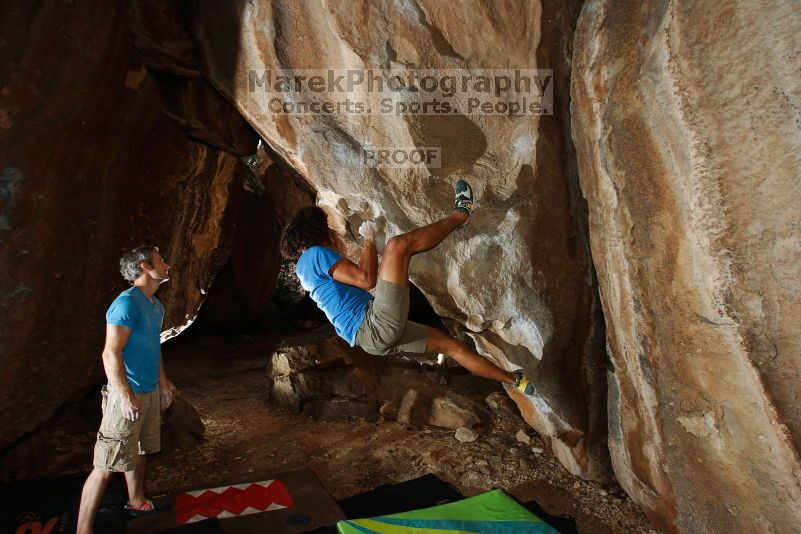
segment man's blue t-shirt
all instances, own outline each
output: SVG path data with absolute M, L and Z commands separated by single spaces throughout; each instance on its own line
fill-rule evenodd
M 164 310 L 158 299 L 154 297 L 152 303 L 138 287 L 134 286 L 119 295 L 112 303 L 106 314 L 106 324 L 125 326 L 131 330 L 129 339 L 123 350 L 123 357 L 127 378 L 134 393 L 150 393 L 156 389 L 159 381 L 161 356 L 160 335 L 164 314 Z
M 369 292 L 356 287 L 336 281 L 328 274 L 331 267 L 343 257 L 335 250 L 326 247 L 314 246 L 303 252 L 297 263 L 296 272 L 302 286 L 310 295 L 334 326 L 337 334 L 348 342 L 350 346 L 354 346 L 356 334 L 364 319 L 368 303 L 374 298 Z

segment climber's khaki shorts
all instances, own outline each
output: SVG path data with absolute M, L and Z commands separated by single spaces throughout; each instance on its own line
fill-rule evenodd
M 374 355 L 386 355 L 400 352 L 421 353 L 426 353 L 427 327 L 418 323 L 408 321 L 409 305 L 409 287 L 389 282 L 379 279 L 376 286 L 374 298 L 368 305 L 365 317 L 356 335 L 355 342 L 367 352 Z
M 135 393 L 140 405 L 140 417 L 135 421 L 129 421 L 123 416 L 121 408 L 121 398 L 114 388 L 105 385 L 102 390 L 102 398 L 101 405 L 103 416 L 94 451 L 94 467 L 111 471 L 125 472 L 134 471 L 137 455 L 154 453 L 160 451 L 160 429 L 161 423 L 159 390 L 149 393 Z

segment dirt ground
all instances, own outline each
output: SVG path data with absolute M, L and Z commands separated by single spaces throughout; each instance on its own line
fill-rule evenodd
M 601 485 L 571 476 L 548 451 L 531 450 L 545 448 L 536 433 L 518 417 L 496 417 L 474 443 L 461 443 L 455 439 L 454 431 L 430 427 L 416 428 L 392 421 L 319 422 L 306 415 L 290 413 L 269 401 L 266 364 L 276 342 L 251 336 L 239 336 L 234 339 L 199 337 L 165 346 L 164 359 L 167 372 L 185 398 L 198 410 L 206 427 L 205 440 L 194 446 L 152 456 L 145 486 L 149 492 L 164 492 L 174 488 L 214 486 L 299 469 L 313 469 L 335 500 L 373 489 L 380 485 L 408 480 L 432 472 L 468 496 L 499 487 L 524 502 L 535 500 L 547 513 L 573 517 L 580 533 L 654 532 L 648 520 L 617 485 Z M 27 475 L 59 474 L 89 469 L 96 430 L 63 418 L 50 430 L 49 437 L 57 454 L 55 461 Z M 532 438 L 528 446 L 515 438 L 521 429 Z

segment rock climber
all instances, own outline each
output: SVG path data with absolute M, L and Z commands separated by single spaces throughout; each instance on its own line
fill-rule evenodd
M 375 221 L 365 221 L 358 230 L 364 240 L 358 265 L 343 256 L 333 247 L 325 212 L 317 206 L 301 208 L 286 225 L 282 240 L 282 255 L 297 262 L 296 272 L 301 284 L 334 326 L 336 333 L 352 346 L 359 346 L 372 355 L 384 355 L 400 352 L 445 354 L 474 374 L 502 382 L 528 395 L 533 394 L 533 384 L 519 371 L 511 372 L 480 356 L 466 345 L 442 330 L 409 321 L 409 291 L 408 270 L 412 256 L 433 249 L 453 231 L 466 225 L 474 209 L 472 190 L 466 181 L 459 179 L 455 186 L 455 209 L 448 217 L 389 239 L 379 266 L 375 241 L 377 227 Z M 374 296 L 367 292 L 375 287 Z
M 120 273 L 133 286 L 124 291 L 113 301 L 106 314 L 106 336 L 102 359 L 108 382 L 102 391 L 102 407 L 103 415 L 94 450 L 94 468 L 85 482 L 82 493 L 77 528 L 79 534 L 92 532 L 95 517 L 113 472 L 123 472 L 126 480 L 129 501 L 124 507 L 131 516 L 139 516 L 157 511 L 152 501 L 144 497 L 145 455 L 160 451 L 161 412 L 169 406 L 177 390 L 165 374 L 161 358 L 160 335 L 164 313 L 162 305 L 154 295 L 160 285 L 168 280 L 170 267 L 164 260 L 157 247 L 141 246 L 123 255 L 120 261 Z

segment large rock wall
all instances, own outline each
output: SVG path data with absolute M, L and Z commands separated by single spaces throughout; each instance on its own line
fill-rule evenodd
M 801 441 L 801 408 L 799 402 L 801 359 L 801 226 L 798 208 L 801 201 L 801 15 L 797 2 L 721 2 L 590 0 L 584 6 L 576 33 L 573 75 L 573 133 L 578 153 L 582 189 L 589 205 L 592 253 L 599 279 L 613 369 L 609 373 L 610 448 L 617 479 L 662 530 L 689 532 L 796 532 L 801 522 L 801 475 L 798 452 Z
M 160 245 L 173 269 L 173 278 L 158 292 L 166 308 L 165 329 L 172 335 L 192 319 L 214 275 L 227 258 L 232 226 L 226 222 L 230 197 L 242 191 L 238 177 L 244 167 L 235 157 L 191 140 L 174 120 L 199 99 L 199 88 L 178 93 L 195 96 L 175 99 L 171 119 L 163 111 L 165 92 L 137 59 L 121 4 L 110 0 L 72 3 L 19 1 L 4 5 L 0 25 L 0 169 L 0 407 L 0 449 L 44 421 L 75 392 L 100 379 L 105 310 L 114 297 L 128 286 L 119 275 L 117 259 L 123 250 L 146 242 Z M 204 120 L 193 121 L 192 133 L 225 146 L 247 146 L 247 125 L 234 113 L 220 135 L 204 134 Z
M 434 221 L 451 211 L 453 174 L 470 178 L 480 207 L 470 225 L 445 241 L 439 248 L 413 259 L 410 278 L 421 288 L 438 313 L 463 325 L 482 353 L 508 367 L 522 366 L 538 385 L 537 400 L 517 398 L 526 419 L 542 433 L 565 465 L 575 474 L 600 479 L 607 475 L 604 362 L 601 329 L 596 321 L 592 271 L 580 221 L 576 179 L 566 130 L 569 60 L 578 2 L 446 2 L 434 1 L 309 2 L 244 0 L 231 2 L 198 2 L 196 12 L 172 15 L 183 19 L 183 25 L 150 22 L 155 28 L 174 28 L 171 32 L 148 31 L 155 48 L 168 52 L 172 37 L 187 29 L 199 49 L 197 57 L 206 78 L 237 107 L 270 146 L 313 184 L 344 241 L 350 244 L 361 220 L 382 214 L 389 237 Z M 456 115 L 443 116 L 273 114 L 267 107 L 267 99 L 248 92 L 248 72 L 269 69 L 417 68 L 554 68 L 557 112 L 553 118 Z M 429 171 L 426 167 L 378 168 L 357 165 L 363 147 L 413 147 L 442 146 L 442 168 Z M 313 95 L 295 94 L 295 102 L 309 101 Z

